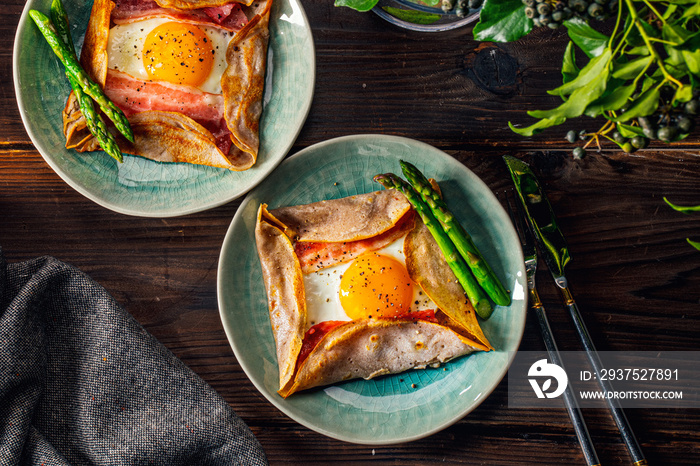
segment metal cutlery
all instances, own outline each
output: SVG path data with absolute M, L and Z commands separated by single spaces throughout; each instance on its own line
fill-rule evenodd
M 563 363 L 560 355 L 543 305 L 535 285 L 535 278 L 538 259 L 535 244 L 535 240 L 526 217 L 516 203 L 506 194 L 505 203 L 509 214 L 519 236 L 524 254 L 526 275 L 529 298 L 529 306 L 535 312 L 546 348 L 552 363 L 563 367 Z M 564 402 L 586 461 L 587 466 L 600 465 L 600 463 L 582 414 L 570 385 L 568 385 L 563 394 Z
M 524 162 L 512 156 L 503 156 L 515 185 L 519 206 L 527 219 L 544 260 L 564 300 L 565 306 L 573 321 L 575 328 L 588 360 L 596 375 L 596 379 L 601 389 L 607 393 L 612 391 L 611 385 L 601 374 L 603 366 L 570 289 L 564 270 L 566 265 L 571 259 L 566 241 L 560 229 L 548 199 L 541 185 L 529 166 Z M 648 464 L 635 437 L 624 412 L 616 400 L 611 397 L 605 397 L 608 407 L 626 445 L 635 466 L 643 466 Z

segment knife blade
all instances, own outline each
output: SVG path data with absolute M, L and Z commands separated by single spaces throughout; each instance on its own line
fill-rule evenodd
M 503 157 L 512 178 L 520 202 L 528 219 L 542 256 L 563 298 L 566 307 L 573 321 L 577 334 L 586 353 L 587 358 L 597 376 L 597 380 L 603 392 L 612 392 L 612 386 L 602 374 L 603 365 L 597 352 L 569 287 L 565 272 L 565 267 L 571 259 L 566 241 L 544 189 L 529 165 L 514 157 L 508 155 Z M 626 445 L 635 466 L 643 466 L 647 463 L 624 412 L 617 401 L 611 397 L 606 397 L 606 403 Z

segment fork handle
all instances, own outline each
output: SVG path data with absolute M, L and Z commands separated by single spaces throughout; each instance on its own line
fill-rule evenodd
M 572 423 L 586 462 L 586 466 L 599 466 L 600 464 L 597 454 L 579 406 L 573 393 L 570 385 L 568 385 L 563 393 L 564 403 Z M 563 363 L 547 317 L 545 309 L 541 301 L 537 290 L 533 286 L 529 288 L 530 305 L 537 317 L 544 343 L 552 363 L 556 364 L 563 368 Z
M 577 334 L 586 353 L 586 355 L 597 377 L 596 378 L 599 385 L 604 392 L 608 392 L 612 391 L 612 385 L 603 377 L 601 377 L 601 372 L 603 365 L 580 313 L 578 307 L 568 286 L 566 278 L 561 277 L 554 280 L 563 297 L 565 306 L 573 321 Z M 609 397 L 605 397 L 609 409 L 635 466 L 645 466 L 648 464 L 626 416 L 623 410 L 617 401 Z

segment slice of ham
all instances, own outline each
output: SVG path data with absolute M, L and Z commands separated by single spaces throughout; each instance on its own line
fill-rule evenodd
M 299 241 L 295 243 L 295 250 L 303 273 L 307 274 L 339 263 L 351 261 L 363 253 L 380 249 L 405 235 L 413 228 L 415 215 L 413 211 L 408 211 L 392 228 L 381 234 L 367 239 L 344 242 L 303 242 Z
M 116 6 L 112 13 L 112 21 L 116 24 L 124 24 L 155 17 L 166 17 L 175 20 L 194 23 L 194 24 L 216 26 L 231 31 L 237 31 L 241 29 L 249 22 L 239 3 L 232 3 L 217 7 L 211 7 L 189 10 L 180 10 L 160 7 L 154 0 L 115 0 Z
M 128 117 L 137 113 L 148 111 L 155 111 L 176 112 L 186 115 L 210 131 L 216 140 L 217 147 L 226 155 L 232 143 L 229 130 L 224 120 L 224 100 L 222 95 L 207 93 L 190 86 L 177 85 L 165 82 L 155 82 L 138 80 L 125 73 L 110 69 L 107 73 L 107 77 L 104 88 L 106 94 Z

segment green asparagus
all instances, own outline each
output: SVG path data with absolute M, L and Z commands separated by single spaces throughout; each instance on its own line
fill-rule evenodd
M 428 206 L 467 264 L 479 284 L 496 304 L 504 306 L 510 304 L 510 297 L 507 291 L 479 251 L 470 236 L 463 227 L 455 218 L 440 195 L 431 185 L 428 179 L 413 165 L 404 161 L 400 161 L 402 171 L 414 189 Z
M 394 174 L 387 173 L 374 176 L 374 180 L 388 189 L 395 189 L 403 193 L 419 215 L 436 241 L 446 260 L 465 292 L 467 297 L 480 317 L 487 319 L 491 314 L 493 309 L 486 295 L 472 274 L 450 238 L 446 234 L 426 204 L 407 182 Z
M 69 81 L 86 122 L 87 127 L 91 133 L 96 138 L 102 149 L 119 162 L 123 162 L 123 156 L 112 134 L 108 132 L 106 125 L 101 116 L 95 110 L 93 102 L 84 92 L 76 80 L 66 70 L 66 75 Z M 53 0 L 51 7 L 51 19 L 59 37 L 67 51 L 77 61 L 74 44 L 70 33 L 68 20 L 66 12 L 61 0 Z
M 29 14 L 55 53 L 61 61 L 68 72 L 80 86 L 84 92 L 94 100 L 105 114 L 111 120 L 126 139 L 132 142 L 134 141 L 133 134 L 128 121 L 123 113 L 104 93 L 98 84 L 93 81 L 82 68 L 78 61 L 74 58 L 75 54 L 71 54 L 66 48 L 58 36 L 55 28 L 47 17 L 42 13 L 36 10 L 30 10 Z

